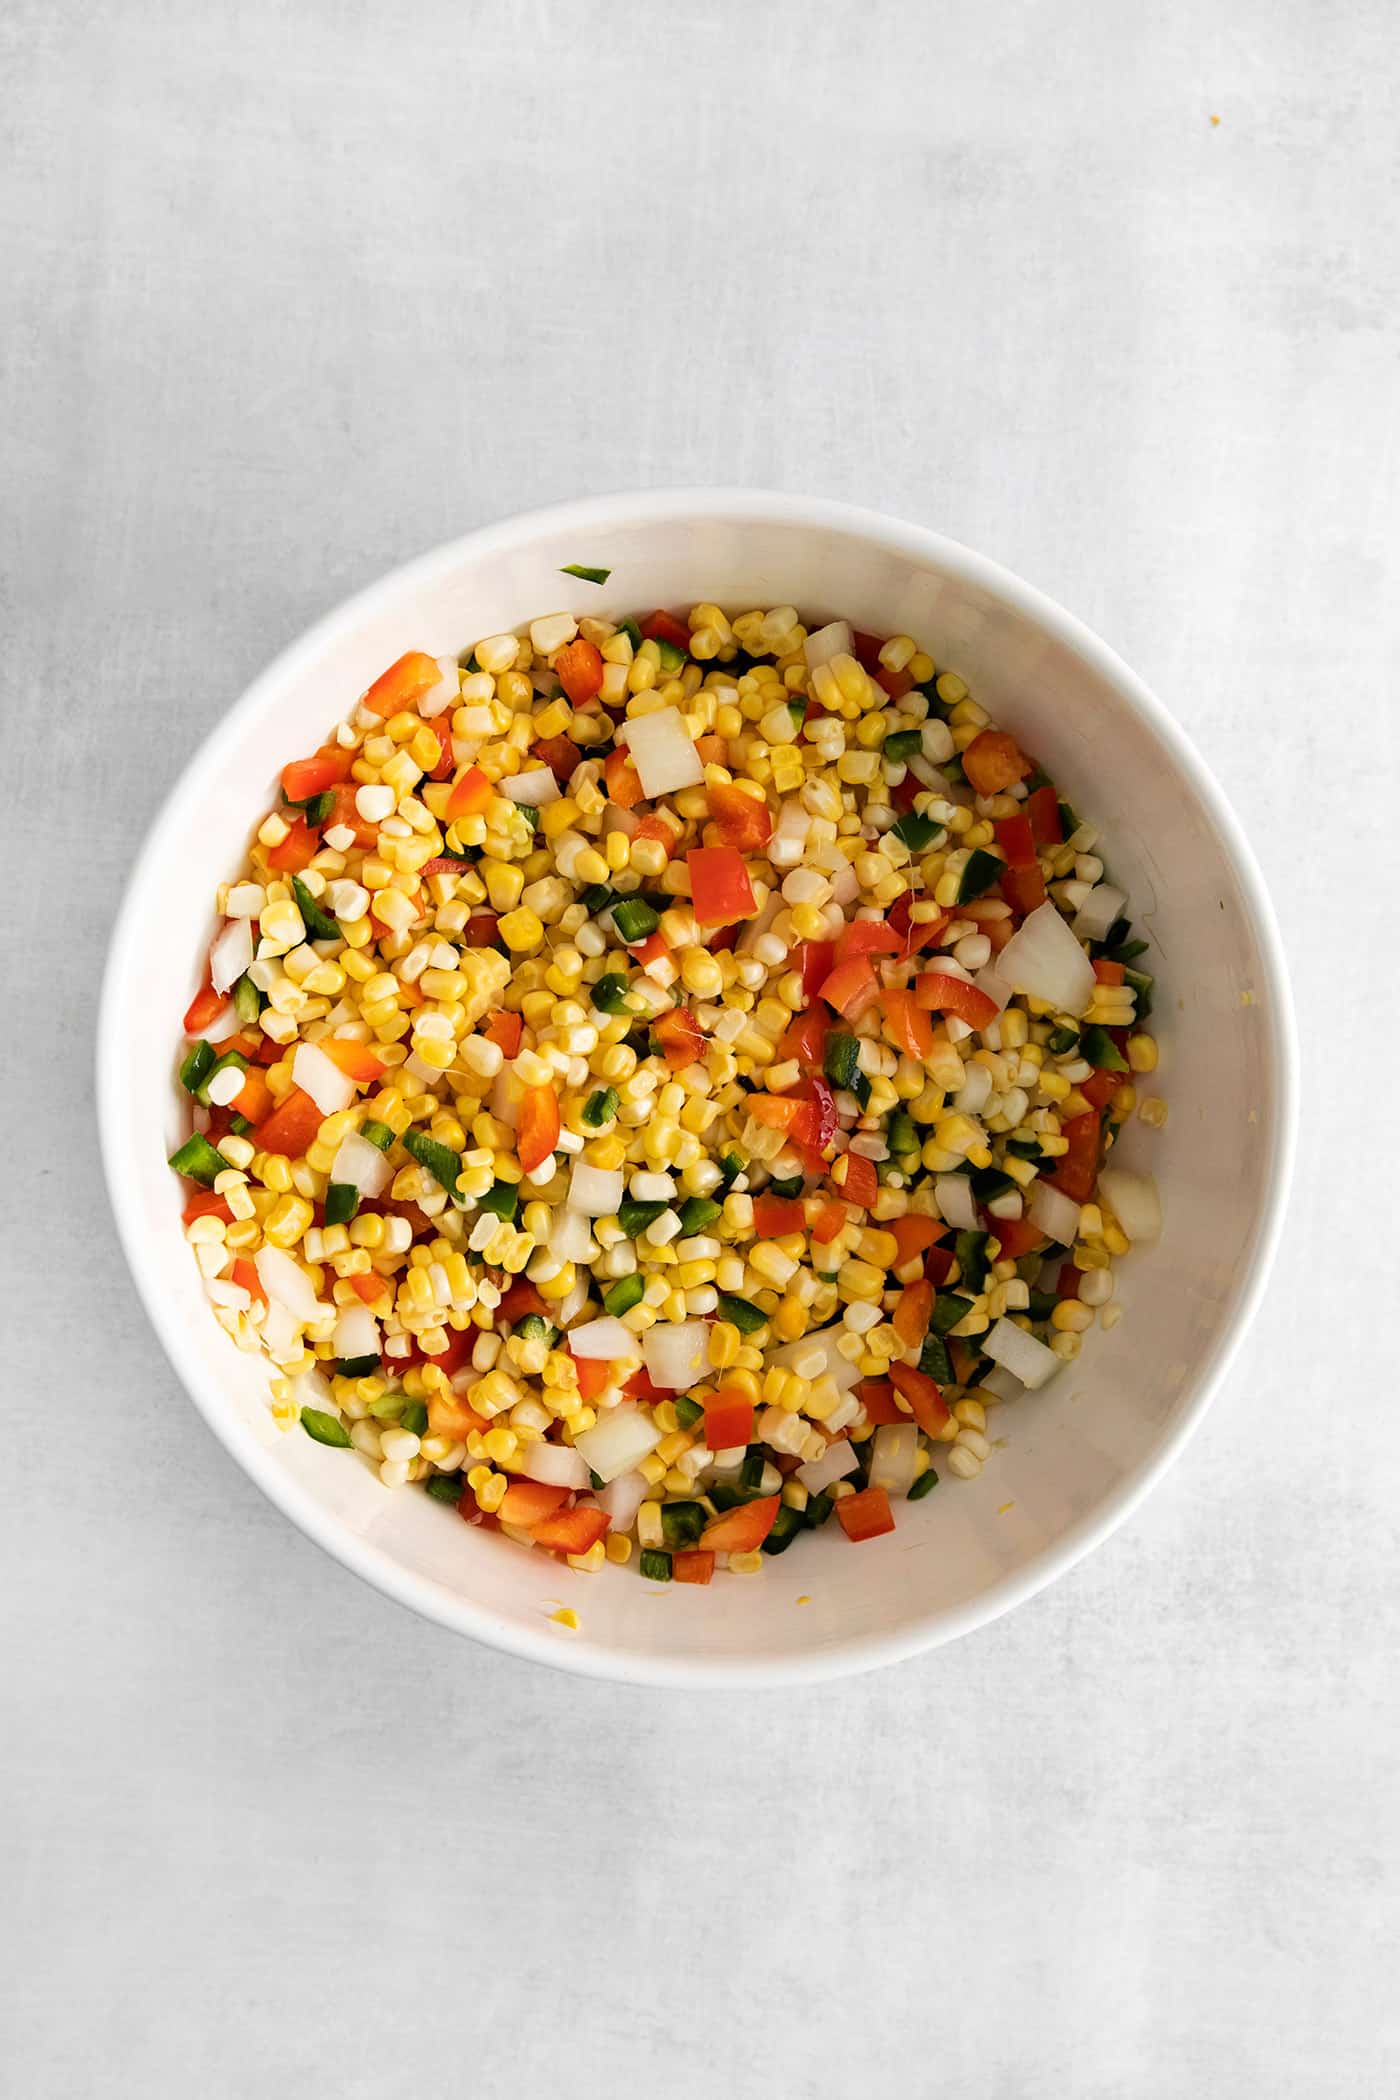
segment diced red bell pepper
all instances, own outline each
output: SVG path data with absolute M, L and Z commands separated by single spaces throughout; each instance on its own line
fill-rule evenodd
M 980 1031 L 996 1018 L 999 1011 L 995 1001 L 987 994 L 966 980 L 937 972 L 920 975 L 913 988 L 916 1002 L 922 1009 L 950 1013 Z
M 1031 771 L 1031 766 L 1012 736 L 1002 731 L 983 729 L 962 754 L 963 771 L 978 796 L 987 797 L 1003 792 Z
M 891 699 L 897 701 L 903 698 L 913 689 L 914 680 L 908 669 L 892 670 L 882 664 L 878 664 L 873 674 L 876 682 Z
M 669 860 L 681 835 L 677 825 L 656 811 L 642 818 L 630 836 L 633 845 L 639 842 L 654 842 L 661 845 Z
M 703 1058 L 706 1052 L 706 1039 L 693 1013 L 685 1006 L 677 1006 L 658 1017 L 652 1027 L 671 1071 L 682 1071 Z
M 1030 819 L 1024 813 L 996 821 L 994 828 L 997 843 L 1004 854 L 1008 865 L 1014 868 L 1028 867 L 1036 862 L 1036 850 Z
M 520 1013 L 498 1009 L 482 1026 L 481 1033 L 501 1050 L 505 1059 L 512 1060 L 519 1054 L 523 1029 L 523 1019 Z
M 1005 868 L 999 881 L 999 888 L 1003 899 L 1018 917 L 1025 917 L 1046 901 L 1047 891 L 1044 874 L 1037 862 L 1029 866 Z M 984 922 L 982 929 L 990 935 L 993 923 L 1006 924 L 1002 922 Z
M 825 1151 L 835 1137 L 838 1122 L 833 1091 L 824 1078 L 812 1076 L 802 1080 L 790 1093 L 800 1104 L 789 1129 L 792 1139 L 804 1156 L 809 1172 L 819 1171 Z
M 917 1213 L 909 1213 L 890 1221 L 887 1228 L 895 1237 L 897 1245 L 896 1267 L 900 1268 L 921 1257 L 939 1240 L 945 1236 L 947 1228 L 937 1220 Z
M 924 1277 L 938 1289 L 948 1282 L 954 1265 L 955 1256 L 952 1248 L 944 1245 L 935 1245 L 930 1247 L 924 1258 Z
M 569 1490 L 561 1486 L 520 1478 L 512 1478 L 497 1512 L 503 1521 L 522 1527 L 532 1526 L 555 1512 L 568 1500 Z
M 1082 1274 L 1073 1263 L 1072 1259 L 1066 1256 L 1057 1275 L 1056 1284 L 1056 1295 L 1061 1299 L 1078 1299 Z
M 773 819 L 763 795 L 753 796 L 734 783 L 718 783 L 707 790 L 710 814 L 719 834 L 719 843 L 738 849 L 741 853 L 756 851 L 767 845 L 772 835 Z
M 1086 1203 L 1092 1194 L 1097 1175 L 1101 1135 L 1101 1117 L 1098 1109 L 1092 1108 L 1062 1124 L 1061 1135 L 1067 1140 L 1068 1150 L 1053 1161 L 1053 1169 L 1044 1176 L 1049 1184 L 1077 1202 Z
M 420 695 L 439 683 L 442 674 L 435 659 L 421 651 L 409 651 L 402 656 L 370 686 L 363 697 L 363 705 L 375 714 L 387 718 L 409 707 Z
M 824 1007 L 815 1006 L 794 1017 L 777 1044 L 776 1057 L 781 1062 L 795 1057 L 805 1068 L 821 1065 L 826 1041 L 833 1025 L 831 1016 Z
M 758 1239 L 771 1239 L 806 1230 L 805 1208 L 800 1198 L 785 1198 L 770 1194 L 761 1194 L 753 1199 L 753 1230 Z
M 392 1294 L 391 1287 L 383 1277 L 372 1272 L 353 1276 L 349 1279 L 353 1290 L 361 1301 L 373 1308 L 382 1300 L 386 1302 Z
M 626 1396 L 653 1404 L 673 1400 L 675 1396 L 673 1389 L 657 1386 L 643 1364 L 632 1375 L 626 1382 L 623 1389 Z
M 924 1279 L 905 1286 L 892 1315 L 892 1324 L 897 1335 L 907 1349 L 920 1343 L 927 1332 L 933 1308 L 934 1293 L 932 1285 Z
M 517 1278 L 505 1290 L 496 1309 L 496 1323 L 516 1325 L 528 1314 L 533 1313 L 547 1319 L 549 1315 L 546 1302 L 534 1284 L 523 1278 Z
M 350 778 L 354 752 L 333 747 L 319 750 L 311 758 L 291 762 L 282 769 L 281 778 L 282 791 L 289 803 L 303 802 Z
M 746 1552 L 758 1549 L 771 1531 L 780 1506 L 780 1496 L 776 1494 L 737 1506 L 713 1519 L 702 1532 L 700 1544 L 707 1551 Z
M 255 1125 L 260 1123 L 271 1113 L 274 1103 L 265 1074 L 254 1065 L 245 1072 L 242 1088 L 230 1105 L 233 1111 Z
M 365 1085 L 378 1081 L 386 1069 L 383 1059 L 373 1047 L 365 1043 L 347 1038 L 325 1037 L 317 1045 L 339 1069 L 358 1084 Z
M 255 1263 L 250 1257 L 240 1256 L 233 1262 L 230 1274 L 231 1282 L 247 1291 L 252 1299 L 267 1305 L 267 1296 Z
M 724 1451 L 749 1444 L 753 1437 L 755 1417 L 754 1403 L 740 1386 L 721 1387 L 704 1406 L 704 1443 L 712 1451 Z
M 630 944 L 630 951 L 637 962 L 644 970 L 661 961 L 669 961 L 671 952 L 659 932 L 653 932 L 638 943 Z M 670 980 L 674 981 L 675 973 L 672 969 Z
M 899 931 L 888 921 L 880 919 L 854 919 L 845 925 L 836 942 L 836 958 L 838 965 L 856 956 L 879 954 L 898 955 L 904 942 Z
M 321 826 L 322 834 L 335 830 L 349 829 L 353 836 L 353 843 L 363 849 L 374 846 L 378 836 L 378 827 L 360 814 L 356 804 L 359 783 L 352 780 L 340 784 L 330 791 L 333 798 L 331 807 Z
M 865 1411 L 868 1420 L 876 1426 L 896 1425 L 911 1420 L 910 1413 L 900 1407 L 895 1397 L 893 1386 L 888 1379 L 867 1379 L 859 1382 L 855 1389 L 856 1395 Z
M 844 1169 L 838 1183 L 842 1196 L 858 1207 L 868 1209 L 876 1200 L 879 1184 L 874 1162 L 862 1155 L 849 1152 L 843 1155 Z
M 824 1201 L 819 1209 L 812 1231 L 813 1240 L 820 1245 L 830 1244 L 844 1228 L 849 1214 L 845 1204 L 837 1201 Z
M 579 746 L 563 734 L 556 737 L 538 740 L 532 747 L 531 756 L 554 773 L 558 781 L 565 782 L 570 778 L 580 762 L 582 754 Z
M 884 638 L 856 629 L 852 633 L 852 652 L 856 660 L 872 678 L 880 667 L 879 654 L 884 645 Z
M 468 1485 L 464 1490 L 456 1506 L 458 1514 L 473 1527 L 489 1530 L 499 1529 L 499 1517 L 482 1509 L 472 1489 Z
M 1025 805 L 1035 842 L 1039 846 L 1057 845 L 1064 842 L 1058 799 L 1054 786 L 1048 784 L 1034 790 L 1028 797 Z
M 1097 1069 L 1091 1073 L 1088 1079 L 1080 1083 L 1079 1090 L 1095 1109 L 1105 1109 L 1120 1086 L 1124 1083 L 1125 1075 L 1105 1069 Z
M 294 1086 L 265 1121 L 254 1128 L 250 1138 L 257 1150 L 279 1154 L 291 1159 L 301 1159 L 316 1138 L 323 1116 L 313 1099 L 301 1089 Z
M 455 764 L 450 713 L 444 712 L 431 720 L 426 726 L 437 739 L 439 754 L 436 762 L 428 771 L 428 777 L 435 782 L 445 782 L 451 778 Z
M 685 856 L 690 875 L 693 906 L 697 924 L 704 926 L 720 925 L 752 917 L 756 909 L 751 881 L 741 854 L 733 846 L 691 848 Z
M 820 997 L 849 1020 L 856 1020 L 879 996 L 880 988 L 868 955 L 858 955 L 845 962 L 839 962 L 820 987 Z
M 610 1519 L 606 1512 L 596 1507 L 582 1505 L 562 1510 L 530 1526 L 531 1534 L 536 1543 L 543 1548 L 569 1555 L 584 1555 L 609 1531 Z
M 550 1085 L 545 1084 L 525 1088 L 517 1110 L 517 1157 L 525 1173 L 533 1172 L 553 1153 L 559 1138 L 561 1126 L 558 1096 Z
M 904 778 L 889 789 L 889 801 L 898 815 L 906 814 L 914 808 L 918 795 L 927 791 L 924 784 L 911 772 L 906 772 Z
M 207 981 L 188 1006 L 183 1021 L 183 1031 L 188 1036 L 199 1036 L 223 1010 L 227 995 L 214 991 L 211 981 Z
M 895 1045 L 916 1061 L 921 1062 L 932 1055 L 934 1047 L 933 1026 L 928 1014 L 917 1002 L 912 992 L 906 989 L 889 989 L 882 995 L 881 1014 L 886 1033 Z
M 853 1542 L 860 1542 L 895 1530 L 895 1521 L 891 1511 L 888 1493 L 883 1487 L 871 1486 L 853 1495 L 840 1498 L 835 1505 L 836 1514 L 846 1536 Z
M 929 1436 L 937 1436 L 949 1421 L 949 1412 L 939 1386 L 931 1377 L 909 1364 L 895 1363 L 890 1366 L 890 1378 L 897 1391 L 908 1401 L 919 1427 Z
M 476 913 L 469 918 L 463 936 L 464 945 L 469 948 L 495 947 L 499 942 L 499 921 L 494 913 Z
M 574 1364 L 579 1394 L 584 1401 L 591 1401 L 613 1381 L 615 1367 L 611 1361 L 599 1358 L 575 1358 L 570 1350 L 570 1357 Z
M 657 609 L 640 623 L 640 632 L 643 640 L 649 639 L 667 642 L 688 654 L 690 647 L 690 631 L 686 625 L 663 609 Z
M 575 707 L 585 707 L 600 691 L 603 683 L 604 669 L 602 656 L 595 644 L 579 636 L 559 650 L 554 659 L 553 668 L 566 695 Z
M 795 966 L 800 970 L 804 1000 L 809 1004 L 819 995 L 821 985 L 832 972 L 835 959 L 835 942 L 803 942 L 795 952 Z
M 900 954 L 907 959 L 925 948 L 935 946 L 953 916 L 950 912 L 942 912 L 933 919 L 917 921 L 912 920 L 912 898 L 907 891 L 891 907 L 888 917 L 888 923 L 900 937 Z
M 698 1549 L 676 1552 L 672 1559 L 672 1578 L 675 1582 L 694 1585 L 708 1585 L 713 1576 L 715 1565 L 715 1552 Z
M 1113 986 L 1121 986 L 1126 978 L 1123 964 L 1102 957 L 1093 960 L 1092 966 L 1095 978 L 1098 983 Z
M 450 1390 L 433 1390 L 426 1401 L 430 1435 L 452 1441 L 464 1441 L 471 1433 L 481 1433 L 488 1425 L 488 1420 L 471 1407 L 467 1398 Z
M 604 784 L 608 797 L 621 808 L 630 809 L 644 798 L 640 777 L 634 764 L 621 746 L 615 746 L 604 761 Z
M 999 1243 L 998 1260 L 1018 1261 L 1043 1245 L 1044 1235 L 1041 1230 L 1025 1217 L 1011 1219 L 997 1217 L 984 1211 L 982 1215 L 987 1230 L 995 1236 Z
M 321 836 L 299 815 L 291 824 L 286 837 L 278 844 L 268 850 L 268 864 L 271 869 L 283 873 L 297 873 L 305 868 L 321 848 Z
M 474 764 L 467 767 L 453 784 L 446 806 L 446 814 L 449 822 L 464 816 L 485 814 L 496 792 L 492 783 L 479 766 Z
M 225 1197 L 210 1190 L 201 1190 L 187 1204 L 182 1214 L 182 1222 L 187 1226 L 204 1216 L 215 1216 L 227 1224 L 233 1223 L 232 1212 Z

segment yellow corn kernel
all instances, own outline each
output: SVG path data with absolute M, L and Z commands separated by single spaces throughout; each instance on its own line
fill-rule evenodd
M 286 1194 L 263 1222 L 264 1239 L 273 1246 L 288 1249 L 295 1245 L 312 1224 L 314 1217 L 313 1205 L 298 1194 Z
M 1156 1042 L 1152 1037 L 1144 1034 L 1135 1034 L 1129 1038 L 1127 1049 L 1129 1066 L 1134 1072 L 1145 1073 L 1155 1070 L 1158 1063 L 1158 1050 Z

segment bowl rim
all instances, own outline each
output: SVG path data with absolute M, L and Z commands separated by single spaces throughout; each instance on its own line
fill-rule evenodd
M 624 491 L 543 506 L 477 528 L 410 559 L 342 601 L 275 657 L 242 693 L 184 767 L 137 849 L 113 927 L 96 1024 L 96 1095 L 101 1159 L 118 1237 L 143 1306 L 176 1376 L 221 1444 L 282 1514 L 342 1565 L 392 1599 L 437 1624 L 502 1651 L 576 1675 L 657 1687 L 815 1683 L 897 1662 L 970 1633 L 1027 1600 L 1067 1572 L 1128 1519 L 1182 1451 L 1228 1374 L 1262 1297 L 1280 1240 L 1294 1164 L 1298 1109 L 1298 1048 L 1284 948 L 1268 891 L 1237 815 L 1184 729 L 1136 673 L 1093 631 L 1049 596 L 989 558 L 930 528 L 844 502 L 748 488 L 718 486 Z M 855 1634 L 810 1653 L 711 1658 L 702 1652 L 645 1656 L 622 1652 L 582 1632 L 565 1639 L 542 1618 L 539 1629 L 508 1623 L 470 1597 L 456 1596 L 409 1570 L 329 1513 L 242 1421 L 213 1369 L 192 1363 L 162 1294 L 125 1169 L 121 1062 L 107 1053 L 139 952 L 153 870 L 182 805 L 211 786 L 269 695 L 392 598 L 468 561 L 563 532 L 600 536 L 613 528 L 699 517 L 821 529 L 857 535 L 896 557 L 937 563 L 1000 597 L 1088 663 L 1169 749 L 1212 821 L 1240 887 L 1268 980 L 1268 1019 L 1277 1104 L 1254 1242 L 1230 1323 L 1172 1425 L 1134 1473 L 1023 1567 L 959 1607 L 935 1609 L 889 1630 Z

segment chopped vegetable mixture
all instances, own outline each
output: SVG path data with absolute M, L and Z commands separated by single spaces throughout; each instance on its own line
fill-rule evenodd
M 370 1462 L 387 1489 L 416 1484 L 466 1518 L 584 1570 L 633 1559 L 649 1579 L 706 1585 L 717 1569 L 748 1574 L 832 1517 L 849 1541 L 877 1539 L 946 1472 L 971 1479 L 991 1456 L 988 1413 L 1076 1357 L 1085 1330 L 1117 1320 L 1112 1260 L 1160 1229 L 1153 1179 L 1105 1164 L 1126 1118 L 1161 1127 L 1166 1104 L 1137 1090 L 1156 1067 L 1150 976 L 1090 827 L 952 673 L 904 635 L 879 640 L 838 620 L 810 631 L 791 605 L 735 616 L 706 604 L 619 622 L 561 612 L 480 640 L 459 660 L 410 651 L 383 673 L 321 749 L 287 765 L 241 876 L 218 891 L 219 929 L 184 1024 L 193 1131 L 170 1163 L 191 1184 L 184 1219 L 216 1318 L 240 1346 L 270 1358 L 275 1419 Z

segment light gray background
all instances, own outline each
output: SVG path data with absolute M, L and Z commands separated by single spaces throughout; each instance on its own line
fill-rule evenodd
M 9 4 L 3 11 L 6 689 L 5 947 L 6 1353 L 12 1424 L 0 1466 L 5 1658 L 0 1773 L 0 2084 L 7 2096 L 423 2095 L 916 2096 L 1375 2096 L 1395 2092 L 1396 1672 L 1395 1052 L 1397 32 L 1391 0 L 1097 0 L 1097 4 L 508 4 Z M 109 1229 L 93 1144 L 89 1035 L 107 928 L 142 831 L 196 743 L 263 662 L 338 598 L 413 552 L 478 522 L 566 494 L 665 481 L 735 481 L 843 496 L 938 526 L 1011 564 L 1095 624 L 1175 707 L 1236 801 L 1273 887 L 1293 960 L 1306 1059 L 1301 1169 L 1285 1255 L 1226 1393 L 1178 1469 L 1126 1531 L 1050 1594 L 964 1644 L 870 1679 L 780 1696 L 654 1696 L 574 1682 L 459 1643 L 362 1589 L 267 1508 L 187 1407 L 139 1312 Z

